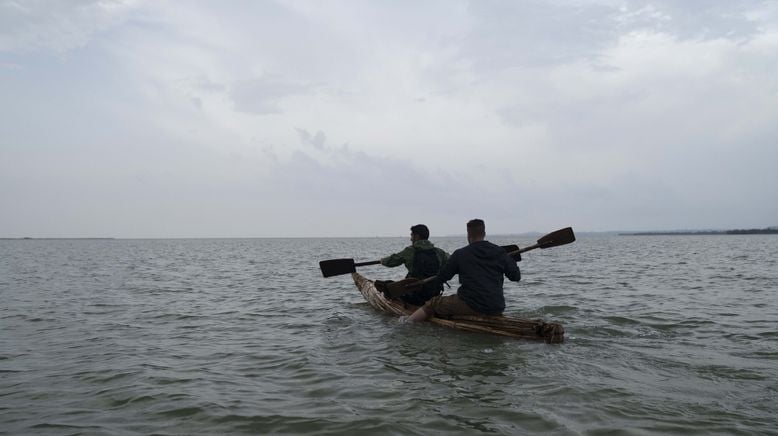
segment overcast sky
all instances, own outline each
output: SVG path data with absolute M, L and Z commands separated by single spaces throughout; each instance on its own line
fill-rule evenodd
M 578 231 L 743 228 L 778 226 L 778 1 L 693 0 L 489 1 L 75 1 L 0 0 L 0 237 L 130 237 L 407 236 L 410 225 L 426 222 L 434 235 L 463 234 L 467 219 L 486 219 L 488 233 L 546 232 L 569 225 Z

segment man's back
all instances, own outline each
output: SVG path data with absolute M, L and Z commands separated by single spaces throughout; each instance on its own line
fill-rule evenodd
M 414 242 L 401 251 L 381 259 L 381 264 L 388 267 L 395 267 L 401 265 L 405 265 L 409 274 L 405 277 L 425 278 L 429 275 L 415 276 L 413 275 L 414 269 L 414 261 L 416 254 L 420 251 L 432 250 L 438 260 L 439 265 L 444 264 L 448 258 L 448 254 L 444 251 L 436 247 L 429 240 L 419 240 Z M 428 275 L 436 274 L 436 270 Z M 427 272 L 425 267 L 422 274 Z
M 408 271 L 406 278 L 412 278 L 423 279 L 438 274 L 440 267 L 448 260 L 448 254 L 441 249 L 434 246 L 427 238 L 429 234 L 425 225 L 412 226 L 411 240 L 412 244 L 401 251 L 381 259 L 381 264 L 390 267 L 395 267 L 404 264 Z M 406 303 L 419 306 L 443 292 L 443 285 L 439 283 L 426 283 L 418 290 L 398 297 Z M 414 233 L 414 229 L 422 233 L 420 234 Z
M 501 314 L 505 308 L 503 289 L 504 276 L 513 281 L 520 281 L 520 272 L 515 260 L 509 257 L 503 248 L 484 240 L 471 243 L 467 246 L 455 251 L 441 270 L 438 276 L 439 281 L 447 281 L 458 273 L 461 286 L 456 294 L 472 309 L 485 314 Z

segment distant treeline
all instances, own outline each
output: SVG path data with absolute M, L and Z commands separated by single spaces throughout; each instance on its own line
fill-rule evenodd
M 12 238 L 8 238 L 4 237 L 0 239 L 1 240 L 112 240 L 116 238 L 99 237 L 85 238 L 36 238 L 30 237 Z
M 769 227 L 762 229 L 745 229 L 723 230 L 711 230 L 689 231 L 674 231 L 650 232 L 619 233 L 621 235 L 633 236 L 654 235 L 738 235 L 761 234 L 778 234 L 778 227 Z

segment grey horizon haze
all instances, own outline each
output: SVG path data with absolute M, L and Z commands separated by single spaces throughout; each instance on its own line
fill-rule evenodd
M 427 223 L 433 236 L 462 234 L 467 219 L 484 218 L 489 234 L 545 232 L 572 225 L 578 231 L 761 228 L 778 224 L 778 2 L 772 1 L 399 1 L 20 1 L 0 0 L 0 237 L 150 237 L 405 236 L 411 224 Z

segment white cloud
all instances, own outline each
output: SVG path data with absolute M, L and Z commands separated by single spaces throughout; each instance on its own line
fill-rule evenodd
M 234 84 L 230 94 L 237 111 L 261 115 L 282 112 L 279 105 L 281 100 L 287 97 L 302 94 L 307 94 L 310 87 L 304 84 L 294 83 L 283 79 L 265 78 L 251 80 L 241 81 Z
M 130 12 L 140 4 L 136 0 L 76 0 L 64 2 L 51 2 L 40 0 L 15 1 L 5 0 L 0 5 L 0 52 L 25 52 L 41 50 L 61 53 L 85 46 L 97 33 L 122 24 Z

